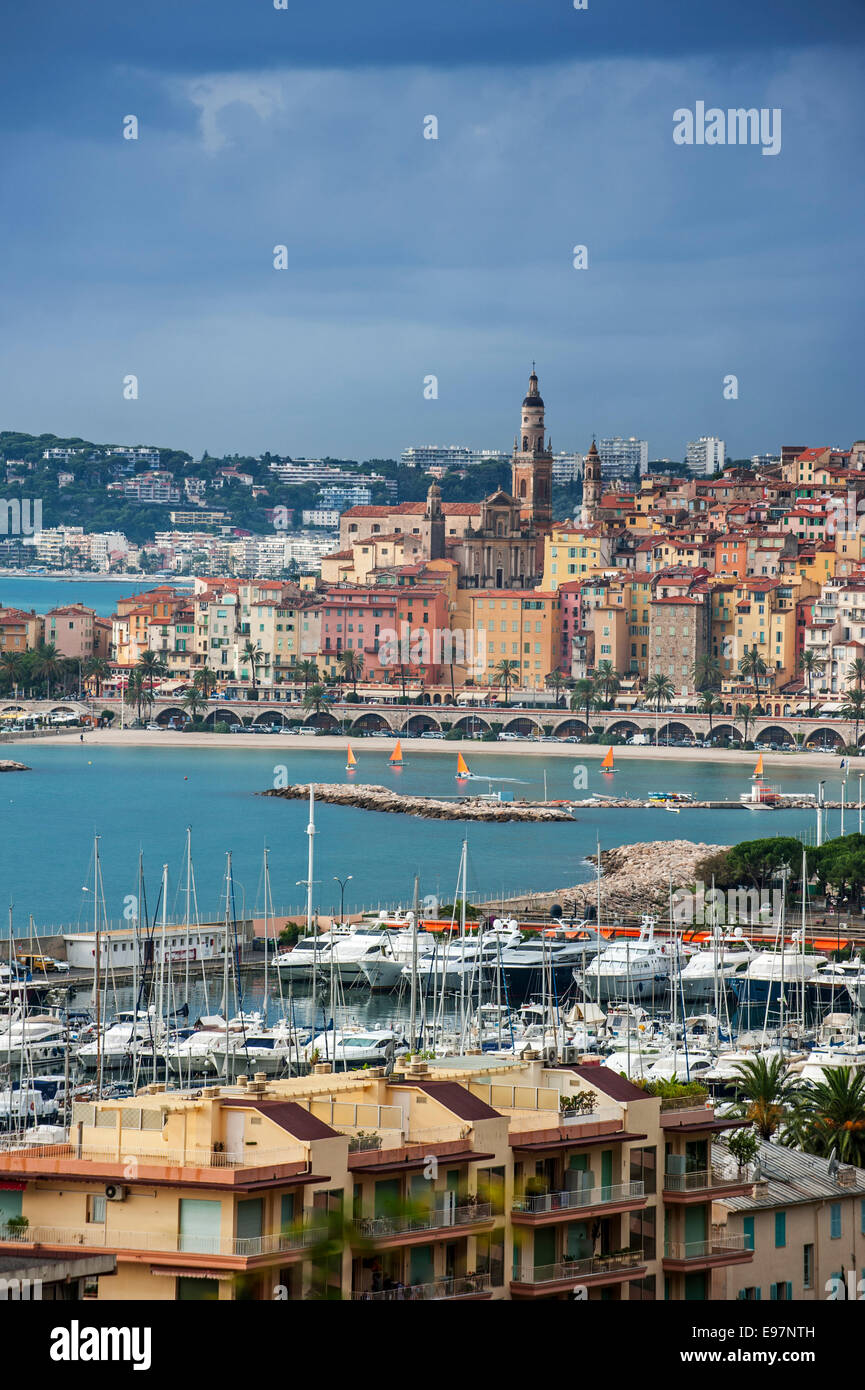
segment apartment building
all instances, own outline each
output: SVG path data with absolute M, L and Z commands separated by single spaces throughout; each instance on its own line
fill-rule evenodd
M 542 1060 L 467 1057 L 433 1064 L 398 1062 L 389 1077 L 380 1069 L 333 1074 L 321 1063 L 310 1077 L 268 1082 L 263 1077 L 181 1093 L 150 1085 L 133 1097 L 75 1104 L 68 1141 L 0 1150 L 0 1251 L 57 1253 L 86 1246 L 116 1256 L 116 1272 L 99 1279 L 99 1299 L 179 1300 L 296 1299 L 326 1293 L 357 1301 L 706 1299 L 720 1270 L 753 1263 L 744 1235 L 715 1218 L 722 1202 L 748 1195 L 752 1182 L 713 1165 L 713 1139 L 741 1121 L 717 1118 L 707 1105 L 657 1099 L 598 1063 L 548 1066 Z
M 350 649 L 364 655 L 364 679 L 397 684 L 403 676 L 422 679 L 425 684 L 436 684 L 441 678 L 451 650 L 444 637 L 450 630 L 447 595 L 442 587 L 430 585 L 404 586 L 380 583 L 372 585 L 329 586 L 320 597 L 320 644 L 318 660 L 321 670 L 332 675 L 339 674 L 341 654 Z
M 32 611 L 26 612 L 17 609 L 0 607 L 0 652 L 23 653 L 28 650 L 32 650 L 41 645 L 44 639 L 44 618 Z
M 686 463 L 691 473 L 700 476 L 710 476 L 724 467 L 725 451 L 724 441 L 716 437 L 702 436 L 696 441 L 691 441 L 687 443 Z
M 856 1168 L 770 1142 L 762 1142 L 759 1150 L 754 1184 L 750 1190 L 723 1199 L 716 1208 L 725 1221 L 727 1230 L 741 1237 L 753 1257 L 746 1267 L 727 1266 L 715 1274 L 713 1297 L 751 1301 L 819 1301 L 861 1297 L 860 1279 L 865 1278 L 865 1173 Z M 723 1144 L 717 1152 L 727 1171 L 733 1173 L 737 1165 Z M 852 1274 L 853 1293 L 848 1281 Z
M 56 647 L 59 654 L 65 657 L 82 660 L 86 660 L 94 655 L 94 611 L 79 603 L 59 607 L 48 611 L 44 620 L 45 642 Z
M 541 589 L 525 590 L 492 589 L 479 591 L 462 589 L 458 591 L 453 626 L 464 633 L 466 646 L 476 655 L 473 678 L 479 683 L 491 685 L 499 684 L 495 671 L 502 660 L 516 662 L 518 674 L 511 684 L 513 689 L 544 689 L 549 673 L 560 669 L 562 661 L 560 605 L 557 593 L 545 592 Z
M 555 592 L 561 582 L 588 577 L 613 567 L 613 539 L 601 525 L 584 526 L 566 522 L 561 524 L 554 524 L 550 532 L 544 539 L 544 557 L 543 574 L 540 587 L 549 592 Z

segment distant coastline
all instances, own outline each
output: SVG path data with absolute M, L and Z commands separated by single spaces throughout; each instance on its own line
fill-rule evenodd
M 193 588 L 193 583 L 188 576 L 178 577 L 171 576 L 145 575 L 133 576 L 99 572 L 71 571 L 55 571 L 34 573 L 26 570 L 0 568 L 0 582 L 4 578 L 38 581 L 100 582 L 115 583 L 126 583 L 136 586 L 147 584 L 153 587 L 163 584 L 169 584 L 177 588 Z

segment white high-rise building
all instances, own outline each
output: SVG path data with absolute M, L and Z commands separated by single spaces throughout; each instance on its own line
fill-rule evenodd
M 603 438 L 598 441 L 597 450 L 600 457 L 603 477 L 607 481 L 645 475 L 648 469 L 648 441 L 634 438 L 615 437 Z
M 564 452 L 560 451 L 553 454 L 552 474 L 554 485 L 566 485 L 576 481 L 583 476 L 583 455 L 579 453 Z
M 704 436 L 696 441 L 689 441 L 687 446 L 686 463 L 691 473 L 701 476 L 710 476 L 717 471 L 723 469 L 725 458 L 725 446 L 724 441 L 716 437 Z

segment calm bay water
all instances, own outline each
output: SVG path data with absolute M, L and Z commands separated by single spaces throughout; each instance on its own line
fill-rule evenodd
M 284 765 L 289 781 L 347 782 L 344 751 L 313 748 L 185 747 L 179 734 L 177 748 L 120 747 L 33 742 L 9 750 L 34 770 L 0 779 L 0 850 L 5 901 L 14 903 L 15 930 L 25 932 L 31 913 L 37 929 L 92 921 L 89 870 L 93 837 L 99 834 L 107 917 L 119 922 L 127 895 L 136 893 L 138 852 L 143 850 L 148 902 L 155 905 L 163 863 L 169 866 L 169 914 L 183 915 L 185 834 L 190 826 L 200 915 L 221 916 L 226 851 L 232 850 L 237 912 L 262 914 L 262 848 L 269 846 L 273 903 L 277 913 L 302 908 L 307 864 L 306 804 L 255 795 L 273 784 L 275 766 Z M 320 805 L 316 815 L 315 905 L 325 914 L 340 906 L 335 876 L 352 875 L 345 899 L 349 908 L 409 902 L 414 872 L 420 873 L 421 891 L 453 901 L 462 838 L 469 840 L 469 893 L 489 896 L 560 887 L 593 877 L 585 858 L 595 853 L 597 836 L 604 847 L 649 840 L 680 838 L 722 844 L 759 836 L 813 831 L 814 812 L 790 810 L 755 817 L 744 810 L 682 811 L 678 816 L 659 810 L 582 810 L 573 824 L 495 826 L 434 821 Z M 684 754 L 680 763 L 630 759 L 613 780 L 602 776 L 596 759 L 587 763 L 589 792 L 644 795 L 651 790 L 681 790 L 699 797 L 736 799 L 749 785 L 749 767 L 695 763 Z M 411 793 L 454 794 L 455 754 L 441 743 L 409 756 L 401 772 L 390 769 L 385 752 L 368 750 L 359 739 L 357 781 L 382 784 Z M 525 781 L 512 792 L 541 798 L 545 771 L 549 799 L 572 796 L 578 745 L 572 758 L 544 755 L 542 744 L 531 757 L 478 748 L 468 758 L 475 772 Z M 784 790 L 815 791 L 818 772 L 791 762 L 770 779 Z M 840 797 L 839 772 L 834 768 L 827 775 L 826 797 Z M 829 812 L 827 835 L 840 833 L 840 812 Z M 848 810 L 847 831 L 855 829 L 856 809 Z M 848 788 L 852 800 L 857 795 L 855 775 Z
M 0 606 L 44 613 L 58 606 L 79 602 L 93 609 L 101 616 L 110 616 L 115 610 L 119 599 L 152 589 L 162 582 L 151 578 L 122 580 L 115 579 L 95 580 L 28 577 L 11 577 L 0 575 Z

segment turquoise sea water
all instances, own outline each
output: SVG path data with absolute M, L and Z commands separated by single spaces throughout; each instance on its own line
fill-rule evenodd
M 105 580 L 62 579 L 33 577 L 19 578 L 0 575 L 0 606 L 44 613 L 52 608 L 71 603 L 80 602 L 93 609 L 102 616 L 110 616 L 115 610 L 119 599 L 154 588 L 161 582 L 151 579 Z
M 31 913 L 38 929 L 92 920 L 88 872 L 94 834 L 99 835 L 108 919 L 121 920 L 125 896 L 136 893 L 138 853 L 143 850 L 149 904 L 155 905 L 163 863 L 169 864 L 169 913 L 182 915 L 185 835 L 190 826 L 200 912 L 205 916 L 221 915 L 226 851 L 232 850 L 237 912 L 262 912 L 261 865 L 264 844 L 269 846 L 274 910 L 299 910 L 304 903 L 307 859 L 307 805 L 254 794 L 273 785 L 275 767 L 284 765 L 290 782 L 347 782 L 344 750 L 246 747 L 184 748 L 180 734 L 177 748 L 116 747 L 33 742 L 8 750 L 34 770 L 0 777 L 0 891 L 3 906 L 13 901 L 15 930 L 25 932 Z M 755 817 L 745 811 L 584 810 L 573 824 L 495 826 L 434 821 L 320 805 L 317 811 L 315 904 L 325 913 L 340 905 L 335 875 L 352 875 L 345 899 L 350 908 L 409 901 L 414 873 L 419 872 L 422 892 L 453 900 L 462 837 L 469 839 L 469 891 L 486 896 L 560 887 L 592 877 L 585 858 L 595 853 L 597 836 L 604 847 L 655 839 L 687 839 L 721 844 L 764 835 L 813 832 L 814 812 L 790 810 Z M 630 759 L 615 778 L 604 778 L 595 759 L 586 763 L 589 792 L 644 795 L 651 790 L 681 790 L 703 797 L 736 799 L 749 785 L 749 766 L 689 762 L 685 753 L 680 763 Z M 384 752 L 368 750 L 361 739 L 354 746 L 360 764 L 354 780 L 436 795 L 455 793 L 455 754 L 441 745 L 409 755 L 401 772 L 390 769 Z M 545 770 L 549 799 L 572 796 L 578 757 L 545 756 L 541 745 L 533 756 L 474 750 L 468 760 L 474 771 L 525 780 L 511 792 L 541 798 Z M 785 790 L 815 791 L 818 775 L 827 778 L 826 798 L 840 797 L 839 771 L 797 767 L 792 757 L 770 781 Z M 827 836 L 840 832 L 839 812 L 829 812 Z M 847 831 L 856 829 L 856 809 L 848 810 Z M 847 790 L 852 801 L 859 792 L 855 774 Z

